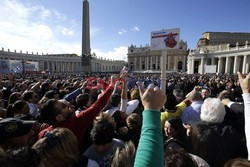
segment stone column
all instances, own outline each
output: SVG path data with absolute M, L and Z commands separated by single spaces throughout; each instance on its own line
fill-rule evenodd
M 52 71 L 55 72 L 55 65 L 56 65 L 54 61 L 52 63 Z
M 72 65 L 73 67 L 72 62 L 70 62 L 70 66 L 69 71 L 72 72 Z
M 218 60 L 218 66 L 217 73 L 221 73 L 222 71 L 222 57 L 219 57 Z
M 62 62 L 60 60 L 59 64 L 60 68 L 60 72 L 62 72 Z
M 149 61 L 151 61 L 150 65 L 150 69 L 153 70 L 153 56 L 151 56 L 151 60 Z
M 215 65 L 215 58 L 211 58 L 211 65 Z
M 149 58 L 147 55 L 146 60 L 146 70 L 148 70 Z
M 59 73 L 60 72 L 59 63 L 58 61 L 54 62 L 56 63 L 56 72 Z
M 230 69 L 230 57 L 226 57 L 225 71 L 225 73 L 229 73 Z
M 158 65 L 160 68 L 161 56 L 157 56 L 157 61 L 156 65 L 157 63 L 156 68 L 158 70 L 161 70 L 159 69 L 158 69 Z
M 246 68 L 247 69 L 245 70 L 247 75 L 249 73 L 250 63 L 250 55 L 247 55 Z
M 142 57 L 139 57 L 139 69 L 141 72 L 142 68 Z
M 204 74 L 204 58 L 201 58 L 201 67 L 200 65 L 201 70 L 201 74 Z
M 178 71 L 178 66 L 177 68 L 178 64 L 178 56 L 174 55 L 174 70 Z
M 246 65 L 247 59 L 247 55 L 244 55 L 243 64 L 242 70 L 242 74 L 245 74 L 246 72 Z
M 137 57 L 135 57 L 134 60 L 134 69 L 136 72 L 137 68 Z
M 182 71 L 185 72 L 186 70 L 186 56 L 183 56 L 183 59 L 182 63 L 183 61 L 182 67 Z
M 239 69 L 238 70 L 239 66 L 239 62 L 237 61 L 239 61 L 239 57 L 237 56 L 235 56 L 234 62 L 234 66 L 233 73 L 237 74 L 235 73 L 237 73 Z
M 167 55 L 167 66 L 168 72 L 170 70 L 170 66 L 171 58 L 173 56 Z
M 149 55 L 147 58 L 147 66 L 148 64 L 147 70 L 150 70 L 151 68 L 151 61 L 150 63 L 151 57 Z
M 52 62 L 50 61 L 48 61 L 48 68 L 52 73 L 52 68 L 53 70 L 52 66 Z
M 191 63 L 190 74 L 194 74 L 194 58 L 192 57 Z
M 67 69 L 69 69 L 68 66 L 69 62 L 66 62 L 65 65 L 66 72 L 70 71 Z
M 64 64 L 66 63 L 62 62 L 60 63 L 62 63 L 62 67 L 60 68 L 62 68 L 62 72 L 64 72 Z

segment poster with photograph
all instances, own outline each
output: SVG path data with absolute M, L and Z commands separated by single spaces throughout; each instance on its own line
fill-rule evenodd
M 179 48 L 180 34 L 180 29 L 178 28 L 173 28 L 175 29 L 170 29 L 158 31 L 155 31 L 151 32 L 151 48 L 154 50 L 160 50 L 177 49 Z

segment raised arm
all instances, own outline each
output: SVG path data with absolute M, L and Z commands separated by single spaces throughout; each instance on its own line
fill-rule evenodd
M 164 161 L 163 156 L 164 158 L 163 143 L 161 126 L 160 115 L 160 110 L 163 106 L 166 100 L 166 96 L 162 90 L 149 88 L 143 93 L 140 89 L 140 93 L 142 101 L 144 107 L 143 116 L 143 122 L 141 136 L 139 143 L 138 149 L 136 155 L 134 166 L 137 167 L 163 167 L 164 165 Z
M 113 91 L 115 82 L 117 81 L 117 78 L 112 76 L 111 78 L 111 82 L 109 86 L 96 102 L 93 104 L 87 109 L 76 116 L 77 117 L 81 119 L 82 117 L 84 120 L 84 124 L 86 124 L 82 126 L 84 126 L 91 123 L 94 119 L 100 112 L 105 106 L 110 98 L 111 95 Z M 88 120 L 84 119 L 84 117 L 86 118 L 87 116 Z
M 248 160 L 250 160 L 250 73 L 244 78 L 242 74 L 239 71 L 238 74 L 240 85 L 242 89 L 243 95 L 242 94 L 244 101 L 244 111 L 245 127 L 245 131 L 247 143 L 248 155 Z
M 123 81 L 122 91 L 121 96 L 121 104 L 120 111 L 125 112 L 127 108 L 127 99 L 128 101 L 127 94 L 127 84 L 126 77 Z
M 81 87 L 70 93 L 65 96 L 64 98 L 66 101 L 70 101 L 76 97 L 80 94 L 82 93 L 82 91 L 86 86 L 87 85 L 87 81 L 85 81 L 82 85 Z

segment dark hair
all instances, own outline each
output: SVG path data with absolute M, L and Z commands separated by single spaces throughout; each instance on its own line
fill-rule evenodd
M 49 90 L 49 83 L 47 82 L 43 82 L 41 85 L 41 89 L 43 90 L 47 90 L 45 91 Z
M 76 101 L 77 106 L 81 109 L 84 109 L 84 105 L 85 107 L 86 105 L 89 100 L 89 94 L 84 93 L 86 94 L 81 94 L 77 96 Z
M 182 146 L 185 148 L 182 148 L 186 150 L 188 149 L 188 145 L 187 140 L 186 131 L 183 125 L 181 118 L 177 117 L 173 117 L 169 118 L 165 121 L 168 121 L 171 125 L 171 127 L 175 130 L 176 134 L 176 136 L 174 136 L 174 139 L 176 139 L 181 142 Z
M 165 160 L 165 167 L 198 167 L 198 165 L 196 163 L 188 153 L 181 149 L 176 149 L 178 150 L 171 150 L 166 152 L 164 160 Z
M 61 99 L 65 98 L 63 97 L 69 93 L 69 91 L 65 90 L 60 90 L 59 93 L 59 98 Z
M 28 100 L 33 98 L 33 94 L 36 92 L 33 91 L 29 91 L 25 92 L 22 96 L 23 100 L 28 101 L 30 101 Z
M 170 93 L 168 94 L 167 95 L 167 99 L 165 104 L 165 108 L 168 110 L 174 110 L 175 112 L 177 103 L 176 97 L 172 94 L 174 93 Z
M 117 107 L 119 104 L 121 100 L 121 96 L 119 94 L 115 94 L 111 97 L 111 101 L 110 101 L 112 106 L 115 107 Z
M 24 100 L 19 100 L 17 101 L 13 104 L 8 106 L 6 113 L 6 117 L 8 118 L 10 117 L 14 117 L 14 114 L 19 112 L 19 111 L 23 109 L 23 107 L 28 103 Z
M 183 90 L 176 88 L 178 89 L 174 89 L 173 92 L 173 93 L 174 96 L 185 93 L 183 91 Z
M 115 110 L 111 115 L 111 117 L 113 117 L 116 123 L 120 123 L 122 120 L 120 110 Z
M 211 167 L 223 166 L 225 162 L 225 148 L 223 144 L 222 140 L 218 133 L 216 133 L 216 131 L 207 125 L 203 124 L 198 124 L 192 128 L 191 138 L 194 154 L 199 156 L 205 160 Z
M 62 88 L 63 84 L 59 82 L 59 83 L 56 84 L 57 89 L 59 90 L 61 86 Z
M 112 141 L 114 134 L 114 127 L 110 121 L 105 119 L 103 120 L 99 120 L 95 122 L 93 127 L 91 131 L 91 137 L 94 144 L 99 145 L 104 145 L 108 143 L 112 142 Z
M 60 93 L 54 90 L 50 90 L 46 92 L 44 96 L 50 99 L 53 99 L 56 94 L 60 95 L 58 94 Z
M 34 167 L 38 165 L 41 161 L 41 159 L 38 153 L 33 149 L 29 147 L 23 147 L 16 150 L 8 150 L 5 154 L 5 155 L 0 158 L 1 162 L 1 166 L 6 167 Z
M 55 105 L 57 101 L 58 100 L 52 99 L 49 100 L 41 106 L 40 112 L 39 119 L 40 123 L 49 123 L 47 124 L 52 125 L 56 123 L 56 117 L 58 114 L 58 112 L 55 106 Z
M 22 95 L 18 92 L 15 92 L 11 94 L 9 98 L 8 103 L 9 105 L 14 103 L 18 100 L 20 100 L 21 96 Z M 18 98 L 18 96 L 19 96 L 19 97 Z

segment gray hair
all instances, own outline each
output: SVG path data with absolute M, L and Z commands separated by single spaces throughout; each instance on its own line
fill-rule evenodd
M 201 114 L 200 116 L 201 120 L 207 123 L 222 123 L 224 119 L 226 113 L 225 108 L 225 107 L 221 101 L 217 98 L 207 98 L 204 102 L 201 108 Z

